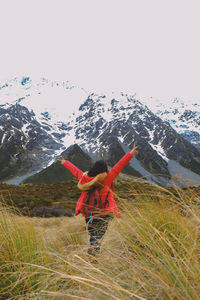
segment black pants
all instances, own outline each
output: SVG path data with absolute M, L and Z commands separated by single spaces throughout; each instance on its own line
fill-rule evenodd
M 110 216 L 106 216 L 104 217 L 95 219 L 95 217 L 91 222 L 89 218 L 85 218 L 87 226 L 88 231 L 90 236 L 89 243 L 90 241 L 90 246 L 88 250 L 88 254 L 93 255 L 94 255 L 100 252 L 100 246 L 101 240 L 103 237 L 107 229 L 109 221 L 113 218 Z

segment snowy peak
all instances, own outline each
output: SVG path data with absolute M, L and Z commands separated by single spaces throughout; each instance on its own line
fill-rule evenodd
M 48 113 L 49 118 L 53 119 L 54 122 L 59 121 L 65 121 L 72 113 L 72 112 L 77 110 L 82 102 L 86 99 L 87 92 L 83 89 L 79 88 L 74 85 L 69 83 L 69 81 L 57 82 L 59 81 L 54 81 L 43 78 L 39 80 L 32 79 L 29 77 L 22 77 L 0 82 L 0 102 L 4 104 L 7 103 L 13 104 L 18 103 L 22 105 L 27 107 L 29 110 L 33 110 L 37 118 L 41 118 L 41 114 Z M 67 107 L 67 110 L 63 109 Z
M 184 138 L 194 145 L 198 149 L 200 150 L 200 103 L 193 103 L 189 101 L 184 101 L 178 98 L 174 98 L 170 104 L 163 105 L 165 104 L 158 105 L 153 109 L 154 113 L 162 118 L 163 121 L 169 122 L 172 127 Z

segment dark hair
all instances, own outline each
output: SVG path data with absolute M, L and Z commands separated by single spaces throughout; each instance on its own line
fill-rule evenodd
M 108 169 L 107 164 L 104 160 L 99 160 L 95 162 L 91 167 L 88 172 L 88 176 L 90 177 L 94 177 L 99 174 L 105 172 L 107 172 Z

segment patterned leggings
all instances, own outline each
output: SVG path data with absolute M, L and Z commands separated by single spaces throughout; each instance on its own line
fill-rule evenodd
M 92 222 L 90 222 L 89 218 L 85 218 L 87 227 L 90 236 L 89 243 L 90 241 L 90 246 L 88 250 L 88 254 L 93 255 L 95 255 L 94 256 L 100 252 L 100 246 L 101 240 L 103 237 L 107 229 L 109 221 L 113 218 L 110 216 L 106 216 L 104 217 L 95 219 L 94 218 Z

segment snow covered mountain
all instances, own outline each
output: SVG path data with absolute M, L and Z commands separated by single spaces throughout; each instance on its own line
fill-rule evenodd
M 99 94 L 89 93 L 84 90 L 73 85 L 68 82 L 57 82 L 44 79 L 37 81 L 24 76 L 22 79 L 15 78 L 11 80 L 0 83 L 0 138 L 1 142 L 0 151 L 0 164 L 1 168 L 0 177 L 1 181 L 19 176 L 27 176 L 48 166 L 54 161 L 58 155 L 71 145 L 76 143 L 94 159 L 102 156 L 112 165 L 135 144 L 139 146 L 139 154 L 133 159 L 127 172 L 132 175 L 144 177 L 150 181 L 165 185 L 171 185 L 171 177 L 177 175 L 188 178 L 191 184 L 195 182 L 200 182 L 200 153 L 194 146 L 179 135 L 170 125 L 155 114 L 146 106 L 132 96 L 122 93 Z
M 66 126 L 63 122 L 68 122 L 73 115 L 73 112 L 77 109 L 78 101 L 69 101 L 73 98 L 81 102 L 84 101 L 86 92 L 82 89 L 78 89 L 68 82 L 61 82 L 51 81 L 43 78 L 39 81 L 30 79 L 29 77 L 24 77 L 20 79 L 16 78 L 0 82 L 0 138 L 1 142 L 0 149 L 1 154 L 0 161 L 1 170 L 0 175 L 0 180 L 17 176 L 28 176 L 54 162 L 56 156 L 66 148 L 62 139 L 67 134 L 64 133 Z
M 195 173 L 200 174 L 199 169 L 199 151 L 179 135 L 168 123 L 163 121 L 149 110 L 147 106 L 142 105 L 134 96 L 129 96 L 122 93 L 119 95 L 112 95 L 108 96 L 91 94 L 83 104 L 79 108 L 80 112 L 78 117 L 70 123 L 76 138 L 76 142 L 90 153 L 95 153 L 96 148 L 102 149 L 107 155 L 108 160 L 112 160 L 114 148 L 112 144 L 118 141 L 125 152 L 136 143 L 139 147 L 139 154 L 132 161 L 132 165 L 134 169 L 149 180 L 155 181 L 162 184 L 166 184 L 168 177 L 178 174 L 185 174 L 186 169 L 190 170 Z M 188 171 L 188 177 L 192 180 L 199 180 L 199 176 L 196 176 Z M 112 161 L 114 164 L 116 161 Z
M 174 98 L 169 104 L 160 104 L 156 106 L 152 107 L 152 111 L 164 121 L 168 121 L 173 128 L 183 137 L 194 145 L 198 149 L 200 150 L 200 100 L 197 104 L 197 102 L 184 101 L 178 98 Z

